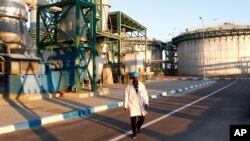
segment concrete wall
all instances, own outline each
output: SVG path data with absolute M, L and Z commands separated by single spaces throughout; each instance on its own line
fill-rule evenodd
M 178 71 L 180 75 L 203 75 L 203 60 L 205 65 L 205 70 L 206 76 L 234 75 L 238 75 L 245 76 L 249 75 L 250 69 L 250 35 L 241 35 L 239 36 L 225 36 L 212 38 L 208 38 L 193 40 L 182 41 L 177 44 L 178 50 Z

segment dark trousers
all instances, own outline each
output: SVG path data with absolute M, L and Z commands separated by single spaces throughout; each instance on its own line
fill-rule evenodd
M 133 116 L 135 117 L 130 117 L 131 119 L 131 124 L 132 130 L 134 137 L 137 133 L 137 130 L 140 130 L 141 127 L 144 122 L 145 118 L 145 116 Z M 138 117 L 138 121 L 137 119 Z

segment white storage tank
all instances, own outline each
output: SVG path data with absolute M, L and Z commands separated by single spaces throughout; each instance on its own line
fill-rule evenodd
M 95 0 L 96 5 L 98 6 L 96 6 L 97 10 L 96 8 L 97 12 L 96 15 L 97 17 L 102 16 L 102 20 L 98 21 L 98 24 L 97 22 L 99 29 L 101 26 L 102 31 L 106 31 L 104 32 L 108 31 L 108 18 L 109 10 L 111 6 L 110 0 Z M 100 15 L 101 14 L 103 15 Z
M 135 71 L 142 72 L 144 71 L 144 63 L 143 65 L 144 55 L 141 53 L 133 53 L 129 54 L 126 54 L 125 57 L 125 73 L 130 73 Z
M 178 51 L 178 75 L 197 75 L 202 76 L 205 74 L 206 77 L 211 76 L 248 76 L 250 71 L 250 26 L 246 25 L 237 25 L 226 23 L 220 26 L 201 29 L 190 32 L 184 33 L 178 36 L 173 39 L 173 44 L 177 45 Z

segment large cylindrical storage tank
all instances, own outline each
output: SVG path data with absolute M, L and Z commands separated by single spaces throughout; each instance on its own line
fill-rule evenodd
M 27 16 L 26 9 L 25 0 L 1 0 L 0 3 L 0 40 L 6 44 L 7 44 L 10 53 L 23 53 L 25 52 L 24 47 L 26 47 L 29 43 L 28 34 L 26 26 Z
M 35 52 L 35 45 L 31 39 L 29 35 L 27 27 L 26 28 L 27 16 L 25 0 L 1 0 L 0 3 L 0 41 L 6 44 L 8 48 L 8 51 L 4 53 L 25 54 L 34 54 Z
M 201 29 L 189 32 L 183 33 L 173 39 L 173 43 L 177 46 L 178 50 L 178 75 L 190 75 L 201 76 L 205 75 L 206 77 L 213 76 L 249 76 L 250 68 L 250 26 L 244 25 L 237 25 L 226 23 L 220 26 Z

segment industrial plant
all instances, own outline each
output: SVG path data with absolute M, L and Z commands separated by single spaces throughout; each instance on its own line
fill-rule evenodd
M 148 40 L 147 35 L 147 28 L 121 11 L 113 12 L 109 12 L 111 5 L 110 0 L 8 0 L 0 0 L 0 78 L 0 92 L 2 97 L 13 97 L 26 95 L 59 94 L 62 96 L 68 94 L 80 94 L 89 89 L 94 92 L 106 93 L 102 87 L 102 83 L 106 85 L 116 83 L 129 83 L 129 73 L 137 70 L 140 74 L 140 80 L 145 81 L 150 80 L 151 76 L 155 74 L 162 74 L 162 51 L 166 52 L 167 59 L 166 65 L 169 70 L 173 69 L 171 59 L 168 57 L 174 54 L 166 43 L 156 40 Z M 175 71 L 169 71 L 171 74 Z
M 102 86 L 117 83 L 130 83 L 129 74 L 134 71 L 139 71 L 141 81 L 149 81 L 152 76 L 157 75 L 178 75 L 210 77 L 219 76 L 236 76 L 249 77 L 250 46 L 249 42 L 250 30 L 249 26 L 226 23 L 220 26 L 203 28 L 191 31 L 187 30 L 174 38 L 169 42 L 164 42 L 157 40 L 150 40 L 147 36 L 147 28 L 128 15 L 121 11 L 113 12 L 109 11 L 111 4 L 109 0 L 0 0 L 0 92 L 2 97 L 6 97 L 28 95 L 40 95 L 47 94 L 65 96 L 69 95 L 84 94 L 84 91 L 91 91 L 97 93 L 107 93 L 108 90 Z

